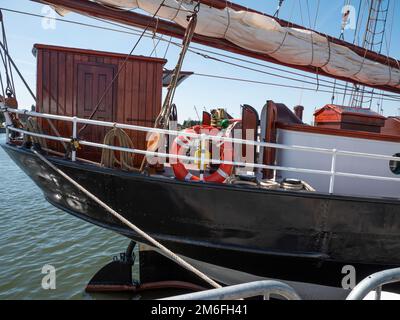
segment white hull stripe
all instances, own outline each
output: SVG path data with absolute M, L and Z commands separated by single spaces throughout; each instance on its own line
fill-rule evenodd
M 193 176 L 191 173 L 189 173 L 185 176 L 185 180 L 190 181 Z
M 224 178 L 227 179 L 229 176 L 226 172 L 219 168 L 217 171 L 218 174 Z
M 181 140 L 183 139 L 179 137 L 178 138 L 176 141 L 179 146 L 185 149 L 189 149 L 189 142 L 185 142 Z

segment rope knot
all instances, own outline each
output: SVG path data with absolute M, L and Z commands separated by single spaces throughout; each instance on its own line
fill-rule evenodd
M 81 147 L 78 139 L 76 138 L 71 138 L 71 141 L 70 142 L 72 151 L 76 152 L 77 150 L 81 149 Z

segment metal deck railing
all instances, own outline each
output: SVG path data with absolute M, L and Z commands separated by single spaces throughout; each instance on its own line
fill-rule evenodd
M 289 300 L 302 300 L 293 288 L 283 282 L 271 280 L 265 280 L 263 281 L 259 281 L 234 285 L 216 289 L 212 289 L 199 292 L 186 294 L 166 298 L 162 300 L 235 300 L 261 296 L 266 300 L 269 300 L 272 295 L 275 298 L 283 298 Z M 382 287 L 385 285 L 400 282 L 400 268 L 396 268 L 375 273 L 361 281 L 350 293 L 346 299 L 347 300 L 364 300 L 370 292 L 375 291 L 375 300 L 381 300 Z
M 71 142 L 71 137 L 61 137 L 31 132 L 13 127 L 11 120 L 8 114 L 11 113 L 52 120 L 57 120 L 70 122 L 72 126 L 72 139 L 78 139 L 77 132 L 77 128 L 78 124 L 94 125 L 105 127 L 133 130 L 149 133 L 157 133 L 172 136 L 183 136 L 203 141 L 230 142 L 234 144 L 247 145 L 255 146 L 261 148 L 271 148 L 285 150 L 290 150 L 331 155 L 331 163 L 330 170 L 322 170 L 288 167 L 255 163 L 232 161 L 215 159 L 209 160 L 200 159 L 196 157 L 129 148 L 120 147 L 102 144 L 83 140 L 79 140 L 80 145 L 125 152 L 168 159 L 176 159 L 190 161 L 197 161 L 201 160 L 201 167 L 210 162 L 214 164 L 226 164 L 251 168 L 273 170 L 276 174 L 276 171 L 286 171 L 300 173 L 316 174 L 330 176 L 329 191 L 330 195 L 334 193 L 335 177 L 347 177 L 372 180 L 400 182 L 400 178 L 371 175 L 359 174 L 347 172 L 338 172 L 336 169 L 337 155 L 390 161 L 392 160 L 400 162 L 400 157 L 396 157 L 384 155 L 346 151 L 342 150 L 291 145 L 253 141 L 220 136 L 214 136 L 203 134 L 198 134 L 179 131 L 154 128 L 132 125 L 64 116 L 40 113 L 26 110 L 16 109 L 6 107 L 0 103 L 1 111 L 6 115 L 6 131 L 7 141 L 9 141 L 10 131 L 18 132 L 23 134 L 66 143 Z M 71 154 L 71 160 L 76 162 L 76 151 L 73 150 Z M 204 143 L 199 144 L 204 146 Z
M 266 280 L 262 281 L 259 281 L 241 284 L 193 293 L 170 297 L 162 300 L 235 300 L 253 297 L 262 296 L 265 300 L 269 300 L 271 295 L 288 300 L 301 300 L 295 290 L 288 285 L 284 283 L 272 280 Z
M 363 300 L 370 292 L 375 291 L 375 300 L 381 300 L 382 286 L 393 283 L 400 282 L 400 268 L 396 268 L 394 269 L 390 269 L 375 273 L 361 281 L 351 292 L 347 298 L 347 300 Z

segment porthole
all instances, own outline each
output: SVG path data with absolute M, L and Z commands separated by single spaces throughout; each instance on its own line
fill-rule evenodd
M 397 175 L 400 175 L 400 161 L 391 160 L 389 163 L 389 165 L 391 172 Z M 394 157 L 400 157 L 400 153 L 397 153 L 392 156 Z

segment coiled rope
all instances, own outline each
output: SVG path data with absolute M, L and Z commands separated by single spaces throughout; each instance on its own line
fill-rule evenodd
M 311 192 L 315 192 L 316 190 L 309 184 L 305 181 L 298 180 L 294 179 L 284 179 L 281 184 L 281 188 L 282 188 L 289 191 L 299 191 L 303 190 Z
M 119 168 L 123 170 L 130 171 L 137 171 L 133 164 L 134 156 L 132 153 L 119 151 L 119 161 L 114 150 L 107 149 L 103 149 L 102 153 L 101 162 L 101 166 L 109 168 Z M 103 144 L 111 146 L 115 145 L 116 138 L 120 147 L 124 147 L 134 149 L 134 146 L 132 141 L 128 134 L 123 130 L 119 128 L 113 128 L 105 136 Z
M 298 180 L 292 179 L 286 179 L 281 182 L 279 182 L 272 180 L 259 180 L 255 177 L 250 177 L 246 178 L 234 176 L 230 176 L 226 181 L 227 184 L 247 186 L 258 187 L 263 189 L 274 190 L 282 189 L 290 191 L 300 191 L 302 190 L 310 192 L 317 192 L 310 184 L 305 181 Z

